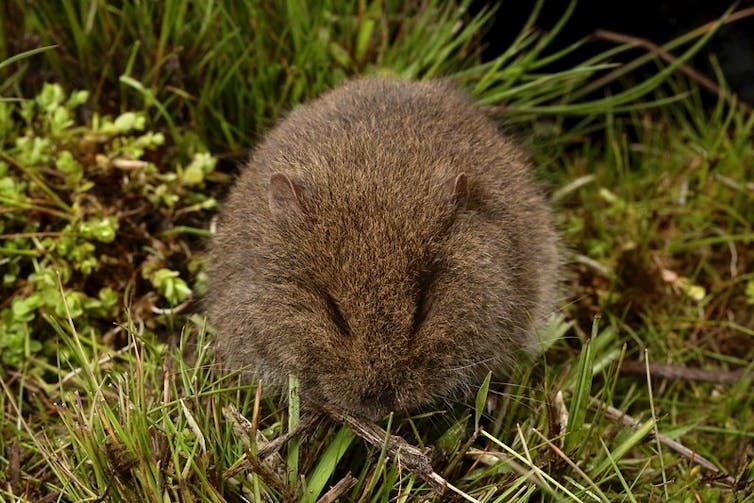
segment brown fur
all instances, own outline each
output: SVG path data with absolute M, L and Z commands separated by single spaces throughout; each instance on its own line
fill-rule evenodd
M 379 78 L 353 80 L 298 108 L 269 133 L 240 175 L 220 216 L 218 231 L 211 247 L 210 322 L 218 331 L 217 351 L 227 369 L 246 368 L 266 381 L 285 385 L 289 372 L 300 376 L 304 402 L 330 402 L 365 417 L 376 418 L 391 410 L 408 410 L 441 398 L 467 394 L 491 370 L 502 378 L 525 353 L 537 352 L 536 326 L 550 314 L 558 280 L 557 240 L 546 203 L 521 152 L 459 92 L 438 81 L 412 83 Z

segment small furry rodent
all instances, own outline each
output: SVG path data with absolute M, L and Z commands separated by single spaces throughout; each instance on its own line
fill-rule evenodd
M 408 82 L 382 78 L 364 78 L 346 83 L 295 110 L 267 135 L 242 171 L 221 213 L 210 253 L 209 321 L 217 330 L 217 352 L 224 369 L 244 369 L 270 383 L 286 385 L 289 373 L 299 376 L 304 404 L 330 403 L 372 420 L 394 410 L 406 411 L 434 401 L 468 395 L 490 371 L 503 378 L 518 360 L 538 350 L 536 329 L 551 312 L 558 283 L 557 239 L 546 202 L 524 155 L 463 95 L 442 81 Z

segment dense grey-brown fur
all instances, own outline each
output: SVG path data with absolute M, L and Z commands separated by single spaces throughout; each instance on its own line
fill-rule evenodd
M 226 369 L 244 368 L 268 382 L 286 384 L 289 372 L 300 376 L 305 403 L 330 402 L 372 419 L 392 410 L 409 410 L 440 399 L 465 395 L 490 371 L 503 378 L 517 360 L 537 349 L 536 327 L 551 313 L 558 282 L 557 240 L 543 195 L 519 149 L 464 96 L 443 82 L 406 82 L 380 78 L 353 80 L 296 109 L 267 135 L 241 173 L 222 211 L 210 252 L 211 291 L 209 301 L 210 321 L 217 331 L 217 352 Z

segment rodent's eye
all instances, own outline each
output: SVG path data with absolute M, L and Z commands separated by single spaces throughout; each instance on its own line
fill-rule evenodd
M 328 310 L 333 321 L 338 328 L 344 335 L 349 336 L 351 335 L 351 330 L 342 312 L 338 303 L 329 293 L 325 293 L 324 295 Z
M 429 290 L 434 279 L 435 274 L 431 271 L 427 271 L 421 275 L 417 284 L 417 294 L 413 322 L 412 326 L 413 332 L 417 331 L 425 319 L 431 307 L 431 299 L 429 296 Z

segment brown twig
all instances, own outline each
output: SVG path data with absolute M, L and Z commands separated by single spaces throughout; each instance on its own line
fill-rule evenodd
M 274 470 L 264 463 L 260 457 L 252 456 L 247 455 L 240 470 L 232 470 L 232 476 L 229 469 L 224 475 L 225 480 L 231 478 L 244 469 L 249 469 L 260 476 L 268 484 L 276 489 L 282 494 L 289 494 L 291 489 L 288 485 L 286 480 L 282 477 Z
M 271 441 L 258 451 L 258 455 L 259 459 L 264 459 L 273 454 L 276 453 L 292 439 L 305 434 L 312 430 L 319 422 L 322 419 L 323 415 L 319 414 L 303 415 L 296 427 L 292 430 L 276 438 Z
M 22 451 L 16 440 L 11 440 L 10 444 L 7 447 L 8 462 L 7 467 L 7 477 L 10 488 L 17 493 L 21 493 L 23 489 L 21 481 L 21 459 Z
M 321 497 L 317 501 L 317 503 L 334 503 L 341 495 L 349 490 L 357 484 L 358 480 L 349 473 L 337 483 Z
M 738 181 L 734 179 L 718 173 L 714 173 L 713 175 L 715 179 L 723 185 L 729 188 L 745 193 L 754 193 L 754 182 L 746 181 Z
M 228 469 L 223 475 L 226 479 L 234 477 L 239 473 L 247 469 L 251 469 L 255 472 L 265 459 L 279 451 L 288 442 L 295 437 L 309 432 L 320 421 L 323 416 L 322 414 L 315 414 L 311 415 L 306 415 L 302 417 L 295 429 L 285 433 L 274 439 L 265 445 L 254 455 L 249 451 L 246 456 L 244 462 Z M 229 409 L 223 413 L 232 421 L 236 424 L 240 425 L 241 429 L 247 433 L 253 430 L 250 422 L 244 418 L 234 409 Z
M 661 379 L 674 379 L 732 385 L 736 384 L 746 373 L 746 369 L 739 369 L 734 371 L 714 370 L 709 370 L 670 364 L 649 363 L 649 373 L 652 378 Z M 621 375 L 631 375 L 646 376 L 647 371 L 645 362 L 633 360 L 628 361 L 623 361 L 620 370 Z
M 408 443 L 400 436 L 390 435 L 387 441 L 387 447 L 388 455 L 399 462 L 399 466 L 408 470 L 423 479 L 439 494 L 443 494 L 448 486 L 447 481 L 433 470 L 428 457 L 422 451 Z M 333 419 L 346 423 L 354 433 L 368 443 L 379 449 L 383 448 L 388 434 L 385 430 L 373 423 L 363 421 L 352 416 L 342 409 L 328 405 L 325 410 Z
M 679 442 L 657 432 L 656 438 L 662 444 L 685 457 L 694 463 L 704 468 L 713 473 L 722 480 L 732 486 L 736 486 L 736 479 L 718 468 L 711 462 L 694 451 L 688 448 Z M 607 418 L 634 429 L 638 429 L 642 423 L 638 420 L 618 409 L 609 405 L 602 401 L 596 398 L 592 398 L 590 404 L 591 407 L 596 410 L 604 410 Z
M 594 37 L 603 40 L 640 47 L 657 56 L 668 64 L 673 64 L 679 59 L 659 45 L 645 38 L 623 34 L 607 30 L 599 29 L 594 32 Z M 684 63 L 677 68 L 684 74 L 707 90 L 728 101 L 733 101 L 735 97 L 729 91 L 721 89 L 714 81 L 688 64 Z M 754 15 L 754 8 L 747 8 L 733 14 L 724 21 L 725 24 L 750 16 Z M 715 27 L 715 23 L 709 23 L 695 30 L 704 33 Z M 737 102 L 737 105 L 750 114 L 754 109 L 745 102 Z M 600 78 L 593 83 L 592 87 L 601 87 Z M 604 79 L 611 77 L 607 75 Z

